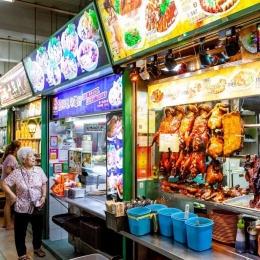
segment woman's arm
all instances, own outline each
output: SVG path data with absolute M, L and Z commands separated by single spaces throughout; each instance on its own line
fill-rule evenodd
M 12 166 L 7 166 L 5 170 L 5 172 L 8 176 L 13 170 Z
M 16 196 L 12 191 L 5 181 L 3 180 L 1 184 L 1 186 L 4 192 L 10 196 L 11 198 L 11 204 L 14 204 L 16 200 Z
M 46 198 L 46 193 L 47 187 L 46 183 L 43 183 L 42 186 L 41 190 L 42 192 L 42 196 L 40 200 L 40 207 L 39 205 L 40 208 L 44 207 L 45 202 Z

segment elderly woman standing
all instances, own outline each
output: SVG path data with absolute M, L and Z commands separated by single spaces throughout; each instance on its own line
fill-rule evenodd
M 40 167 L 35 166 L 35 157 L 31 147 L 23 147 L 17 152 L 18 160 L 21 162 L 22 166 L 8 175 L 2 183 L 2 188 L 12 199 L 12 203 L 15 203 L 15 214 L 14 229 L 16 249 L 18 256 L 18 260 L 23 260 L 30 259 L 27 255 L 25 241 L 28 223 L 31 222 L 33 234 L 33 239 L 32 241 L 35 254 L 39 257 L 45 257 L 45 252 L 41 248 L 41 240 L 43 225 L 43 215 L 30 215 L 28 212 L 30 205 L 30 201 L 34 201 L 39 200 L 40 208 L 44 207 L 46 196 L 46 186 L 47 178 L 43 171 Z M 16 184 L 16 195 L 9 188 Z

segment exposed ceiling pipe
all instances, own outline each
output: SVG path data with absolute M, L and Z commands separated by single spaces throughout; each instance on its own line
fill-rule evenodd
M 75 16 L 78 14 L 73 12 L 63 10 L 56 8 L 49 7 L 37 4 L 34 4 L 18 0 L 15 0 L 15 3 L 17 3 L 21 4 L 35 8 L 39 8 L 55 12 Z

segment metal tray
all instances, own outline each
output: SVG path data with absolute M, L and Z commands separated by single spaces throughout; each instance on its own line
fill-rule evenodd
M 250 200 L 254 199 L 254 195 L 243 195 L 238 197 L 226 200 L 222 203 L 224 204 L 232 206 L 237 207 L 244 209 L 248 209 L 253 211 L 260 212 L 260 209 L 252 208 L 250 208 L 249 203 Z

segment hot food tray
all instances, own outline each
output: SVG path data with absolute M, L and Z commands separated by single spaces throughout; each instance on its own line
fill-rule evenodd
M 224 201 L 223 204 L 224 204 L 241 208 L 245 209 L 249 209 L 257 212 L 260 212 L 260 210 L 255 208 L 250 208 L 249 204 L 250 203 L 248 202 L 254 198 L 254 195 L 242 195 L 244 196 L 240 196 L 235 198 L 229 199 Z

